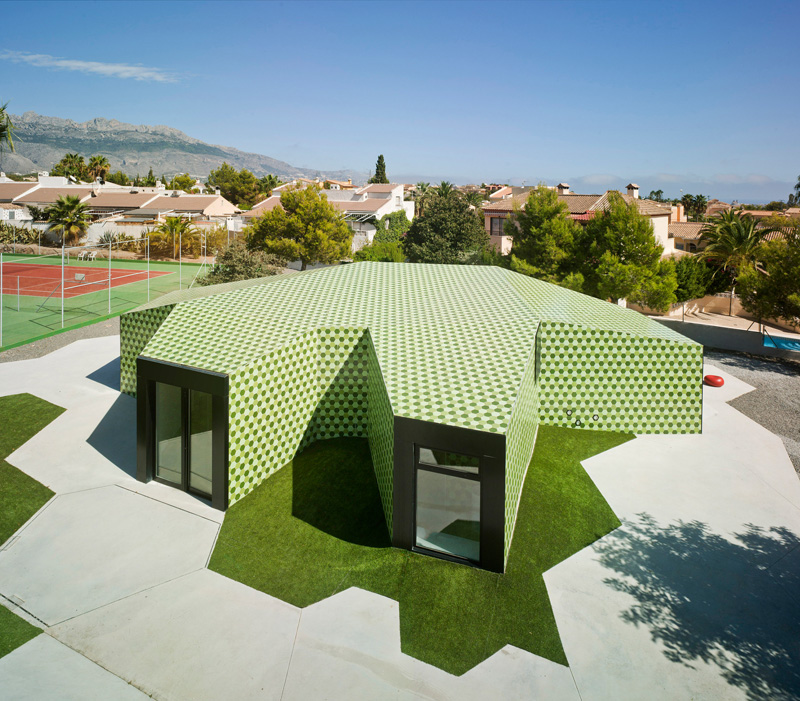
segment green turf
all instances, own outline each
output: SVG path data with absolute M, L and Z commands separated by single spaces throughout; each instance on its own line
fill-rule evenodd
M 32 625 L 1 605 L 0 606 L 0 658 L 14 650 L 38 635 L 42 630 Z
M 198 264 L 150 261 L 151 272 L 164 272 L 169 274 L 151 278 L 148 285 L 147 280 L 112 287 L 109 306 L 109 289 L 98 285 L 98 291 L 64 299 L 64 317 L 62 330 L 61 298 L 57 280 L 48 282 L 56 293 L 46 302 L 44 297 L 4 292 L 2 302 L 2 349 L 8 348 L 49 336 L 67 329 L 87 325 L 122 313 L 167 293 L 188 287 L 202 267 Z M 34 263 L 48 266 L 61 265 L 61 256 L 35 256 L 19 254 L 3 254 L 3 263 Z M 112 259 L 112 268 L 136 271 L 147 271 L 147 261 L 134 260 Z M 108 270 L 108 260 L 98 260 L 89 262 L 70 259 L 69 264 L 89 270 Z M 15 276 L 10 274 L 11 282 L 5 280 L 4 287 L 13 289 Z
M 36 434 L 62 413 L 64 409 L 29 394 L 21 394 L 0 397 L 0 486 L 0 545 L 4 542 L 50 499 L 54 492 L 8 463 L 5 458 Z
M 228 510 L 209 568 L 300 607 L 307 606 L 353 585 L 399 600 L 402 651 L 454 674 L 462 674 L 508 643 L 555 661 L 567 664 L 541 573 L 620 525 L 618 520 L 580 465 L 580 461 L 632 439 L 633 435 L 541 427 L 523 490 L 516 529 L 505 574 L 499 574 L 391 548 L 366 440 L 337 439 L 314 444 Z M 468 529 L 468 524 L 453 523 L 454 530 Z

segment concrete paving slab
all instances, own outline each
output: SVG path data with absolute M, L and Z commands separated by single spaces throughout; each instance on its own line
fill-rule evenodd
M 549 571 L 544 576 L 572 672 L 584 701 L 591 699 L 646 698 L 677 699 L 800 698 L 800 659 L 796 653 L 800 636 L 800 605 L 769 571 L 771 561 L 786 543 L 782 533 L 748 532 L 743 524 L 744 538 L 731 539 L 707 529 L 680 522 L 664 523 L 639 517 Z
M 42 634 L 0 659 L 0 695 L 6 701 L 106 701 L 110 699 L 117 701 L 142 701 L 148 697 L 127 683 L 46 634 Z
M 89 376 L 106 366 L 119 356 L 119 335 L 78 341 L 41 358 L 4 363 L 0 363 L 0 394 L 5 395 L 28 392 L 68 409 L 96 396 L 103 396 L 112 390 L 101 382 L 93 381 Z
M 429 699 L 543 698 L 578 699 L 577 691 L 569 669 L 521 650 L 508 646 L 461 677 L 456 677 L 400 652 L 399 611 L 397 602 L 370 592 L 352 588 L 303 610 L 283 698 L 289 701 L 296 699 L 352 699 L 356 698 Z
M 119 483 L 120 487 L 132 492 L 204 518 L 219 524 L 223 523 L 225 512 L 212 508 L 209 501 L 191 494 L 155 481 L 144 483 L 134 480 Z
M 11 546 L 0 552 L 0 593 L 49 625 L 54 624 L 198 569 L 205 566 L 218 530 L 218 524 L 115 486 L 56 496 L 18 535 Z
M 688 521 L 699 519 L 721 532 L 731 534 L 736 532 L 744 522 L 764 527 L 783 526 L 800 533 L 800 484 L 782 442 L 760 426 L 724 403 L 707 402 L 704 408 L 704 427 L 702 435 L 674 436 L 644 436 L 584 461 L 583 465 L 619 518 L 632 518 L 643 511 L 662 521 L 681 519 Z
M 201 570 L 65 622 L 49 630 L 53 636 L 156 698 L 205 700 L 234 699 L 280 699 L 300 615 L 299 609 L 208 570 Z
M 752 386 L 712 363 L 704 362 L 703 375 L 716 375 L 722 377 L 724 381 L 724 385 L 719 388 L 703 385 L 703 395 L 704 403 L 708 401 L 728 402 L 756 389 Z
M 8 457 L 8 462 L 59 494 L 114 484 L 135 481 L 136 460 L 135 445 L 135 399 L 107 389 L 102 394 L 70 408 Z

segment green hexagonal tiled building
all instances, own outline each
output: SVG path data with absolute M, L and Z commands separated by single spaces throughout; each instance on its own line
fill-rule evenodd
M 365 262 L 175 293 L 124 315 L 121 322 L 121 389 L 138 397 L 138 478 L 156 479 L 205 496 L 222 510 L 240 499 L 312 441 L 342 436 L 367 437 L 390 533 L 395 545 L 503 571 L 514 528 L 519 497 L 540 423 L 585 429 L 657 433 L 692 433 L 701 431 L 703 347 L 639 313 L 496 267 L 377 263 Z

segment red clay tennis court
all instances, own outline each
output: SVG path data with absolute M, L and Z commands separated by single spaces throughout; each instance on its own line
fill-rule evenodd
M 49 265 L 9 262 L 4 262 L 2 268 L 3 283 L 2 288 L 3 294 L 15 294 L 45 297 L 56 294 L 62 296 L 62 269 L 60 265 Z M 73 266 L 69 265 L 63 267 L 63 297 L 71 298 L 105 289 L 122 286 L 128 284 L 148 280 L 148 271 L 141 271 L 119 268 Z M 149 275 L 151 279 L 171 273 L 150 270 Z

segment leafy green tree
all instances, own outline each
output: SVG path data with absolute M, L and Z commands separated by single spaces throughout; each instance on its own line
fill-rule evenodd
M 799 175 L 793 189 L 794 191 L 789 197 L 791 205 L 798 206 L 800 203 L 800 175 Z
M 82 156 L 77 153 L 68 153 L 51 169 L 51 174 L 55 176 L 71 177 L 77 180 L 86 180 L 88 177 L 88 170 L 85 162 Z
M 512 269 L 531 276 L 554 283 L 559 283 L 569 271 L 564 268 L 572 254 L 575 237 L 580 235 L 580 225 L 570 218 L 567 205 L 559 200 L 556 191 L 548 189 L 543 183 L 530 191 L 524 207 L 516 206 L 504 225 L 504 233 L 512 238 Z
M 462 197 L 438 195 L 430 198 L 423 215 L 415 218 L 402 242 L 403 251 L 410 262 L 435 263 L 475 263 L 479 261 L 481 251 L 489 244 L 489 238 L 485 231 L 483 223 Z
M 68 195 L 60 197 L 48 210 L 48 219 L 49 223 L 47 231 L 56 235 L 60 244 L 77 243 L 86 236 L 91 217 L 88 212 L 88 205 L 80 202 L 80 197 Z
M 376 231 L 374 239 L 374 243 L 385 243 L 398 242 L 407 232 L 411 225 L 404 210 L 400 210 L 385 215 L 376 221 Z
M 386 166 L 384 157 L 381 153 L 378 158 L 376 163 L 375 174 L 367 181 L 372 184 L 387 184 L 390 182 L 386 174 Z
M 87 167 L 88 174 L 92 179 L 103 178 L 110 171 L 110 164 L 107 158 L 101 155 L 95 155 L 90 158 Z
M 677 282 L 676 301 L 682 303 L 706 296 L 713 272 L 701 258 L 689 255 L 683 255 L 675 261 L 675 269 Z
M 663 202 L 664 200 L 663 194 L 663 190 L 659 189 L 660 190 L 651 190 L 648 196 L 648 199 L 658 202 Z
M 405 256 L 400 241 L 376 241 L 363 247 L 355 253 L 354 260 L 358 262 L 363 261 L 395 262 L 401 263 L 405 261 Z
M 167 188 L 175 190 L 181 190 L 190 194 L 195 187 L 195 179 L 187 173 L 185 174 L 176 174 L 170 181 L 166 180 L 163 181 Z
M 210 172 L 207 183 L 212 189 L 219 187 L 222 196 L 235 204 L 250 208 L 258 201 L 264 198 L 264 189 L 262 183 L 253 173 L 246 169 L 238 171 L 230 165 L 225 162 L 219 168 Z
M 287 260 L 301 260 L 301 270 L 305 270 L 310 263 L 334 263 L 349 255 L 352 239 L 352 231 L 342 218 L 340 212 L 328 202 L 327 198 L 317 186 L 310 185 L 302 189 L 290 189 L 281 194 L 281 204 L 258 218 L 245 230 L 249 248 L 275 254 Z
M 635 203 L 627 204 L 619 194 L 611 192 L 607 209 L 594 215 L 576 237 L 575 256 L 564 265 L 574 273 L 573 281 L 582 276 L 582 292 L 604 299 L 625 299 L 662 311 L 675 301 L 676 280 L 674 265 L 660 260 L 664 249 L 655 239 L 651 220 L 640 213 Z
M 47 221 L 49 216 L 48 207 L 38 207 L 34 205 L 26 205 L 27 210 L 32 217 L 34 221 Z
M 13 139 L 14 127 L 7 109 L 8 103 L 0 104 L 0 166 L 1 164 L 3 151 L 7 149 L 12 153 L 15 149 Z
M 128 175 L 119 170 L 114 173 L 108 174 L 105 178 L 106 182 L 112 183 L 123 186 L 127 186 L 132 182 Z
M 241 241 L 234 241 L 223 249 L 221 253 L 216 257 L 216 261 L 209 273 L 197 282 L 202 285 L 210 285 L 266 277 L 278 274 L 284 269 L 286 264 L 284 260 L 277 256 L 260 251 L 249 250 L 246 244 Z
M 767 319 L 781 319 L 795 326 L 800 326 L 800 234 L 791 231 L 785 239 L 765 242 L 761 245 L 758 255 L 760 266 L 749 267 L 742 271 L 738 278 L 738 293 L 743 308 L 760 320 Z
M 151 167 L 147 175 L 142 182 L 145 187 L 155 187 L 157 183 L 152 167 Z

